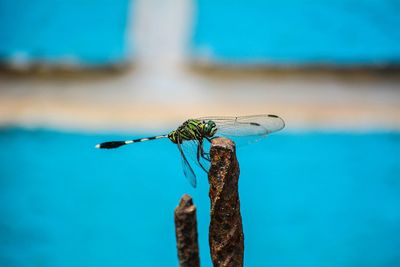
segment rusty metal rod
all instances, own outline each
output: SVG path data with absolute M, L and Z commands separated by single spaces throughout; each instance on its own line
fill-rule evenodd
M 180 267 L 199 267 L 200 265 L 198 242 L 197 223 L 196 212 L 196 208 L 192 200 L 191 196 L 186 194 L 182 196 L 179 204 L 176 208 L 174 213 L 176 236 L 179 264 Z
M 211 219 L 209 229 L 209 239 L 212 261 L 215 267 L 236 267 L 243 266 L 244 248 L 244 239 L 240 209 L 240 204 L 238 191 L 239 165 L 236 156 L 235 144 L 231 140 L 224 138 L 214 138 L 212 142 L 210 153 L 211 161 L 211 165 L 208 178 L 210 186 L 209 195 L 211 202 Z

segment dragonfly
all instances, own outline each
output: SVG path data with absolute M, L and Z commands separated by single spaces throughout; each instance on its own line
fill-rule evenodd
M 178 147 L 180 153 L 184 174 L 191 185 L 195 188 L 197 184 L 197 179 L 193 168 L 189 161 L 193 161 L 204 171 L 208 173 L 211 159 L 210 158 L 209 150 L 206 144 L 210 144 L 212 139 L 218 137 L 226 137 L 234 140 L 237 144 L 242 138 L 246 144 L 259 141 L 270 134 L 279 131 L 285 127 L 285 123 L 283 119 L 276 115 L 268 114 L 260 114 L 262 115 L 239 116 L 223 116 L 203 117 L 195 119 L 188 119 L 176 129 L 166 134 L 144 138 L 121 141 L 110 141 L 97 144 L 95 148 L 104 149 L 112 149 L 131 144 L 160 139 L 167 138 Z

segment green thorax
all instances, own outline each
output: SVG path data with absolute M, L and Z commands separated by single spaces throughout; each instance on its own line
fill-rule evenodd
M 196 119 L 190 119 L 186 121 L 174 131 L 173 131 L 168 134 L 168 138 L 174 143 L 182 143 L 182 141 L 195 140 L 201 141 L 205 138 L 212 138 L 215 134 L 217 129 L 215 123 L 212 121 L 204 121 Z

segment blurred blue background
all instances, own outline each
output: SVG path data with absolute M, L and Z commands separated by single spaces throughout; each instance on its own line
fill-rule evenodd
M 102 141 L 149 136 L 166 133 L 188 118 L 215 115 L 277 114 L 285 119 L 287 128 L 263 141 L 237 150 L 241 171 L 239 187 L 245 239 L 245 266 L 400 267 L 400 96 L 399 60 L 400 56 L 400 5 L 398 1 L 382 0 L 295 1 L 155 0 L 17 1 L 2 0 L 0 6 L 0 267 L 127 266 L 178 266 L 173 219 L 173 211 L 184 193 L 191 194 L 197 207 L 201 265 L 211 266 L 208 243 L 209 206 L 207 177 L 200 175 L 198 188 L 194 190 L 184 178 L 177 148 L 167 140 L 159 140 L 108 151 L 95 150 L 94 145 Z
M 347 64 L 359 66 L 365 64 L 398 64 L 400 60 L 400 33 L 396 25 L 400 25 L 400 5 L 398 1 L 384 0 L 385 1 L 367 0 L 304 1 L 294 0 L 276 1 L 244 0 L 228 1 L 194 0 L 195 9 L 191 52 L 193 57 L 199 60 L 205 57 L 217 63 L 248 63 L 285 65 L 290 64 Z M 106 0 L 68 1 L 59 1 L 39 0 L 34 3 L 25 0 L 7 1 L 0 3 L 0 60 L 11 60 L 15 57 L 52 63 L 70 60 L 74 63 L 87 64 L 115 64 L 121 61 L 126 61 L 131 52 L 127 45 L 126 31 L 133 4 L 128 0 L 110 1 Z
M 0 266 L 177 266 L 173 217 L 173 210 L 182 194 L 186 192 L 192 195 L 198 208 L 198 223 L 202 266 L 211 266 L 208 248 L 209 203 L 207 177 L 200 175 L 198 188 L 193 190 L 183 176 L 177 148 L 166 139 L 111 151 L 94 150 L 93 145 L 102 140 L 124 138 L 116 135 L 87 135 L 40 130 L 2 129 L 0 136 L 2 147 L 0 152 L 1 170 L 1 251 Z M 314 133 L 300 134 L 278 134 L 256 144 L 238 150 L 241 171 L 240 182 L 241 206 L 245 237 L 245 266 L 399 266 L 400 185 L 398 175 L 400 171 L 400 135 L 396 133 L 347 134 L 341 133 Z
M 68 1 L 61 1 L 39 0 L 34 2 L 23 0 L 13 1 L 3 0 L 0 4 L 0 59 L 4 61 L 15 58 L 26 61 L 44 61 L 50 63 L 69 62 L 73 64 L 115 64 L 126 59 L 127 55 L 125 32 L 130 0 L 110 1 L 106 0 Z
M 200 57 L 209 56 L 214 60 L 221 63 L 228 63 L 233 62 L 283 65 L 288 64 L 313 64 L 354 65 L 359 66 L 365 64 L 398 64 L 400 60 L 400 34 L 398 28 L 393 25 L 400 25 L 400 5 L 399 1 L 347 0 L 323 1 L 319 0 L 307 1 L 292 0 L 272 1 L 252 0 L 248 1 L 208 0 L 199 0 L 197 19 L 197 25 L 194 37 L 195 44 L 194 53 L 198 53 Z

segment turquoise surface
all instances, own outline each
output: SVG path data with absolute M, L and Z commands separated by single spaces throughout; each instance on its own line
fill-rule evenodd
M 195 21 L 195 30 L 192 43 L 192 53 L 195 58 L 202 58 L 217 63 L 289 64 L 321 64 L 344 65 L 383 65 L 400 64 L 400 2 L 391 0 L 341 0 L 329 1 L 313 0 L 309 1 L 299 0 L 266 1 L 260 0 L 238 0 L 234 1 L 224 0 L 196 0 L 197 15 Z
M 50 63 L 76 63 L 88 65 L 101 65 L 118 63 L 125 60 L 128 52 L 126 30 L 128 17 L 130 10 L 130 0 L 87 0 L 83 1 L 75 0 L 62 1 L 46 0 L 37 0 L 33 1 L 25 0 L 2 0 L 0 4 L 0 60 L 36 61 Z
M 199 187 L 193 190 L 183 176 L 178 150 L 169 140 L 159 140 L 108 151 L 94 150 L 95 143 L 123 136 L 68 133 L 46 130 L 27 130 L 12 128 L 1 128 L 0 136 L 0 267 L 24 267 L 149 266 L 177 266 L 173 218 L 173 211 L 183 193 L 191 193 L 198 208 L 200 247 L 202 266 L 211 266 L 207 240 L 209 217 L 208 185 L 205 175 L 199 177 Z M 286 133 L 282 132 L 271 136 L 265 140 L 238 150 L 241 171 L 240 182 L 240 195 L 245 237 L 245 266 L 272 266 L 276 267 L 299 266 L 309 267 L 400 266 L 400 133 Z
M 313 0 L 309 1 L 299 0 L 266 1 L 258 0 L 238 0 L 234 1 L 222 0 L 196 0 L 195 5 L 191 56 L 224 63 L 289 64 L 379 65 L 400 64 L 400 2 L 391 0 L 341 0 L 329 1 Z M 5 0 L 0 2 L 0 61 L 37 61 L 51 63 L 75 63 L 100 65 L 117 63 L 125 61 L 129 52 L 126 32 L 134 1 L 126 0 L 89 0 L 83 1 L 21 0 L 15 1 Z

